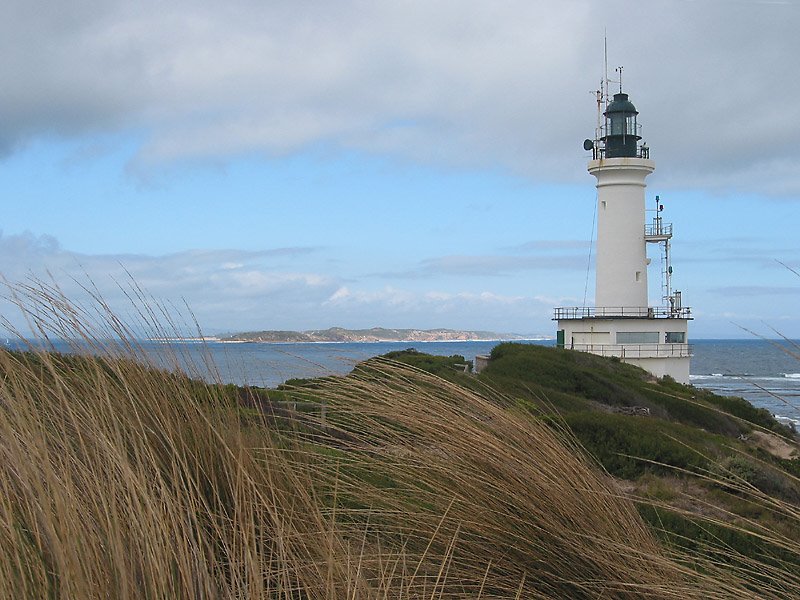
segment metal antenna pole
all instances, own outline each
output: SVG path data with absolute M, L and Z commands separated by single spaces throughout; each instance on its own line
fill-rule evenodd
M 602 104 L 603 100 L 602 83 L 601 81 L 601 89 L 595 91 L 597 106 L 597 118 L 595 136 L 595 141 L 599 140 L 602 136 L 602 117 L 603 111 Z
M 609 81 L 608 74 L 608 63 L 607 40 L 607 33 L 604 29 L 604 84 L 602 87 L 603 91 L 604 101 L 607 106 L 608 100 L 608 85 Z

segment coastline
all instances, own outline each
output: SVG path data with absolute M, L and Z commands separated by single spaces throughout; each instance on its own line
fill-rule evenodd
M 212 341 L 216 343 L 229 344 L 249 344 L 282 345 L 321 344 L 368 344 L 401 343 L 421 344 L 432 343 L 463 343 L 478 342 L 482 343 L 495 342 L 532 342 L 551 341 L 555 339 L 553 336 L 544 336 L 540 337 L 502 338 L 479 338 L 457 339 L 429 339 L 425 340 L 413 339 L 376 339 L 362 340 L 358 339 L 348 340 L 291 341 L 240 340 L 228 339 L 208 339 L 205 341 Z
M 530 333 L 500 332 L 476 329 L 429 328 L 431 329 L 376 327 L 355 329 L 339 327 L 330 327 L 326 329 L 288 330 L 254 330 L 220 334 L 213 336 L 223 343 L 242 342 L 277 344 L 286 343 L 396 343 L 459 342 L 464 343 L 518 341 L 522 342 L 554 339 L 547 333 Z

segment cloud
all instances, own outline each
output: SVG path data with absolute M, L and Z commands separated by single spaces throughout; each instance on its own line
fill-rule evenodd
M 589 241 L 583 240 L 534 240 L 519 245 L 506 247 L 505 249 L 512 252 L 537 252 L 558 251 L 571 250 L 588 251 L 590 247 Z
M 316 248 L 271 248 L 260 251 L 215 250 L 194 250 L 159 256 L 135 255 L 84 255 L 67 250 L 54 237 L 26 235 L 0 235 L 0 262 L 4 267 L 2 275 L 10 282 L 31 281 L 33 277 L 56 282 L 70 300 L 87 303 L 86 287 L 94 288 L 124 319 L 133 309 L 127 296 L 131 285 L 137 285 L 156 300 L 170 306 L 187 304 L 205 333 L 268 329 L 314 329 L 337 325 L 356 328 L 376 326 L 473 329 L 538 334 L 552 332 L 552 307 L 582 305 L 581 299 L 566 297 L 547 297 L 538 292 L 520 293 L 520 285 L 501 293 L 496 285 L 485 285 L 479 277 L 496 269 L 527 269 L 550 257 L 476 257 L 459 257 L 459 261 L 435 260 L 424 263 L 431 269 L 426 277 L 413 282 L 400 277 L 383 281 L 375 278 L 345 279 L 305 265 L 307 256 L 316 261 Z M 703 306 L 720 308 L 720 314 L 696 309 L 695 335 L 722 330 L 732 321 L 754 327 L 761 322 L 781 322 L 782 329 L 796 327 L 796 321 L 787 322 L 781 315 L 793 315 L 793 305 L 800 288 L 790 285 L 703 286 L 691 294 Z M 0 314 L 20 326 L 19 313 L 7 302 L 0 301 Z M 472 273 L 476 277 L 465 280 L 441 278 L 444 273 Z M 758 303 L 762 297 L 770 300 L 769 311 Z M 560 287 L 547 284 L 543 290 Z
M 446 292 L 433 290 L 418 292 L 389 286 L 380 289 L 354 291 L 344 287 L 337 290 L 325 303 L 330 308 L 334 308 L 341 324 L 381 325 L 395 327 L 417 327 L 426 328 L 443 327 L 481 329 L 499 332 L 547 334 L 551 328 L 552 306 L 546 298 L 502 295 L 487 291 L 479 292 Z
M 487 255 L 452 255 L 425 259 L 414 268 L 401 271 L 373 274 L 373 277 L 400 279 L 422 279 L 446 276 L 471 277 L 499 277 L 527 271 L 543 271 L 586 270 L 586 257 L 570 255 L 522 256 Z
M 581 176 L 581 140 L 592 135 L 594 120 L 590 90 L 598 86 L 603 63 L 601 24 L 607 23 L 611 65 L 625 64 L 624 84 L 636 106 L 654 157 L 670 176 L 670 185 L 746 189 L 791 197 L 800 197 L 795 141 L 800 135 L 800 81 L 794 74 L 800 41 L 794 30 L 800 11 L 798 3 L 724 2 L 543 1 L 513 0 L 499 4 L 468 0 L 393 3 L 230 0 L 224 3 L 182 0 L 162 2 L 8 0 L 0 28 L 0 78 L 8 82 L 0 108 L 0 151 L 10 152 L 27 141 L 48 135 L 82 136 L 105 132 L 136 131 L 145 141 L 132 161 L 141 169 L 185 159 L 223 159 L 253 151 L 272 157 L 322 146 L 382 154 L 438 165 L 498 167 L 539 180 L 571 181 Z M 625 14 L 624 27 L 608 21 L 608 14 Z
M 781 245 L 786 242 L 766 238 L 748 237 L 710 238 L 685 241 L 681 243 L 681 264 L 704 264 L 725 265 L 726 270 L 731 265 L 735 265 L 740 273 L 743 268 L 756 269 L 762 273 L 766 270 L 785 270 L 798 262 L 785 258 L 797 255 L 797 248 Z
M 783 296 L 793 296 L 800 297 L 800 287 L 782 286 L 726 286 L 711 288 L 707 290 L 710 293 L 727 297 L 735 297 L 762 296 L 768 297 Z
M 55 238 L 48 236 L 39 237 L 29 234 L 0 236 L 0 262 L 4 267 L 2 275 L 9 283 L 54 280 L 68 297 L 77 301 L 86 300 L 85 287 L 95 287 L 111 306 L 123 312 L 131 308 L 124 291 L 131 285 L 137 285 L 156 299 L 165 302 L 185 301 L 203 326 L 214 328 L 251 324 L 273 323 L 276 327 L 284 321 L 299 321 L 303 310 L 320 303 L 340 285 L 339 281 L 322 273 L 289 270 L 284 262 L 315 251 L 310 248 L 278 248 L 259 251 L 215 250 L 192 250 L 161 256 L 131 255 L 84 255 L 63 249 Z M 3 317 L 19 320 L 15 311 L 7 303 L 3 308 Z
M 206 333 L 266 329 L 298 329 L 321 328 L 337 325 L 349 327 L 389 326 L 404 327 L 446 327 L 528 333 L 549 332 L 552 301 L 544 298 L 500 294 L 490 291 L 446 291 L 428 288 L 413 290 L 391 285 L 372 290 L 364 282 L 348 281 L 316 271 L 290 267 L 314 248 L 279 248 L 260 251 L 210 250 L 193 250 L 160 256 L 132 255 L 84 255 L 64 249 L 54 237 L 27 234 L 0 237 L 0 264 L 7 266 L 2 275 L 9 283 L 51 281 L 73 302 L 91 305 L 85 288 L 93 289 L 123 318 L 134 310 L 128 297 L 135 285 L 154 301 L 171 305 L 185 303 Z M 0 315 L 21 328 L 23 323 L 16 309 L 9 302 L 0 300 Z
M 534 270 L 557 270 L 585 268 L 585 257 L 565 256 L 530 257 L 508 256 L 447 256 L 428 260 L 422 262 L 422 269 L 432 275 L 506 275 L 516 272 Z

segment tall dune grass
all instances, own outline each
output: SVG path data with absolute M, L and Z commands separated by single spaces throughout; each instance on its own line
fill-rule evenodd
M 794 574 L 745 561 L 732 568 L 719 553 L 688 556 L 666 550 L 642 521 L 633 502 L 590 462 L 571 438 L 517 410 L 509 400 L 489 391 L 477 393 L 411 368 L 381 360 L 371 361 L 346 378 L 328 379 L 302 395 L 327 408 L 290 422 L 242 409 L 218 387 L 148 365 L 130 330 L 98 297 L 89 308 L 72 305 L 53 287 L 38 283 L 14 288 L 12 293 L 40 340 L 52 335 L 73 340 L 100 357 L 64 356 L 32 347 L 28 353 L 0 352 L 0 597 L 11 598 L 796 598 L 800 587 Z M 137 325 L 160 337 L 175 324 L 136 290 L 131 291 Z M 797 551 L 797 539 L 782 542 Z

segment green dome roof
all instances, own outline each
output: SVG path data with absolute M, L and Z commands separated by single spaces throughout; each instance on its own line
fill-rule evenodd
M 639 114 L 632 102 L 630 102 L 626 93 L 616 93 L 613 100 L 608 106 L 605 114 L 623 112 L 628 113 Z

